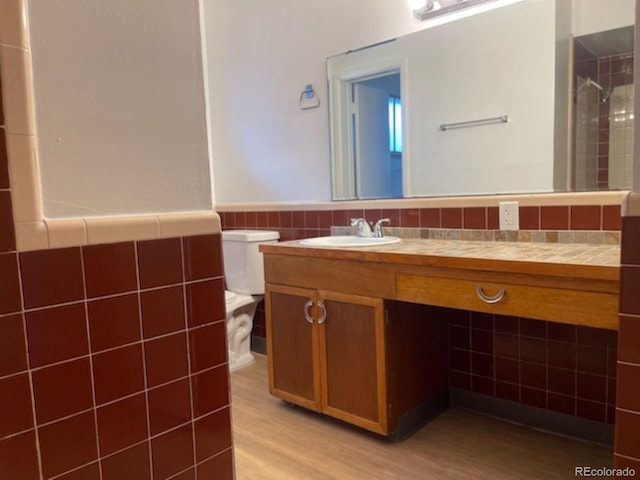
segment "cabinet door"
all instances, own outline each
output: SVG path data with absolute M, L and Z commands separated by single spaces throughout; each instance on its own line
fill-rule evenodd
M 384 310 L 383 300 L 321 291 L 319 295 L 319 300 L 326 310 L 326 316 L 321 312 L 319 333 L 322 374 L 322 411 L 327 414 L 378 433 L 387 434 L 387 412 Z M 322 323 L 322 317 L 326 318 Z
M 267 339 L 267 349 L 269 373 L 269 385 L 271 394 L 288 401 L 316 411 L 320 410 L 320 386 L 318 346 L 318 329 L 316 323 L 305 316 L 305 309 L 312 318 L 316 317 L 316 291 L 310 290 L 266 284 L 265 296 Z

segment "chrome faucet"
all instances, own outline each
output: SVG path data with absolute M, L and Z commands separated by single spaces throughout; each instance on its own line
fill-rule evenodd
M 387 218 L 382 218 L 384 219 L 379 219 L 376 223 L 373 230 L 372 236 L 377 238 L 381 238 L 384 237 L 382 226 L 383 223 L 389 223 L 391 219 Z
M 381 238 L 384 236 L 382 228 L 382 224 L 391 222 L 389 218 L 385 218 L 378 220 L 372 228 L 371 224 L 364 218 L 352 218 L 351 221 L 351 226 L 357 228 L 357 237 L 368 237 Z
M 365 218 L 352 218 L 351 221 L 351 227 L 355 227 L 357 232 L 357 237 L 372 237 L 373 233 L 370 225 Z

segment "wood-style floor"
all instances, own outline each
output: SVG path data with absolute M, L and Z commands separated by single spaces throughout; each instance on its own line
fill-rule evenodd
M 459 409 L 449 409 L 403 443 L 392 443 L 328 418 L 286 404 L 268 394 L 266 358 L 256 354 L 256 365 L 231 374 L 233 428 L 237 480 L 293 480 L 322 479 L 348 480 L 395 479 L 479 479 L 574 479 L 574 466 L 611 467 L 612 449 L 580 442 L 518 426 Z

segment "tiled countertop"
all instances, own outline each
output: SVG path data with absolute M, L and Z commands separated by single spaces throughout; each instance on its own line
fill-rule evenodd
M 381 252 L 452 257 L 538 262 L 589 265 L 618 266 L 620 262 L 620 246 L 602 245 L 538 243 L 512 242 L 455 241 L 447 240 L 403 240 L 399 243 L 378 247 Z
M 403 239 L 398 243 L 372 247 L 332 248 L 302 246 L 298 240 L 260 246 L 262 252 L 269 254 L 289 255 L 421 265 L 429 265 L 438 267 L 465 268 L 518 272 L 524 269 L 525 273 L 531 273 L 579 277 L 616 279 L 619 273 L 620 257 L 620 246 L 614 245 L 569 244 L 516 242 L 497 242 L 421 239 Z

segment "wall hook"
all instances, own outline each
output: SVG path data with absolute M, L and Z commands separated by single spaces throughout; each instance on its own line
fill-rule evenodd
M 319 107 L 320 103 L 319 99 L 314 89 L 312 84 L 307 84 L 304 89 L 300 94 L 299 99 L 299 104 L 300 108 L 304 110 Z

